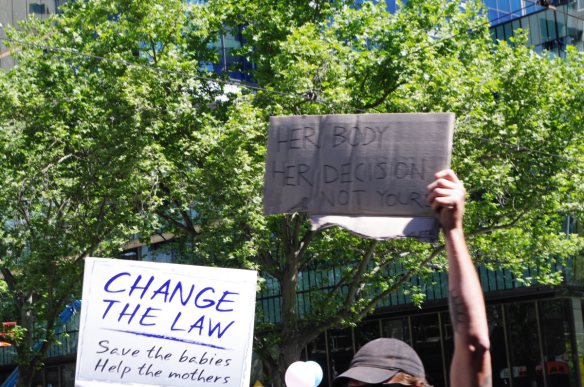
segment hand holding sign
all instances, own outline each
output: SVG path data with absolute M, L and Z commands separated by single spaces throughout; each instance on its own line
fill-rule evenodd
M 462 229 L 462 224 L 465 205 L 465 201 L 466 191 L 462 182 L 452 170 L 446 169 L 435 174 L 435 181 L 428 186 L 429 195 L 428 200 L 431 205 L 433 210 L 444 228 L 447 231 L 453 228 L 458 228 Z

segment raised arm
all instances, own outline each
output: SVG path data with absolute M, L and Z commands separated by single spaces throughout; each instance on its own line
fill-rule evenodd
M 470 257 L 464 236 L 463 227 L 463 218 L 466 192 L 462 183 L 452 170 L 444 170 L 436 174 L 434 182 L 428 186 L 429 195 L 428 199 L 443 228 L 445 236 L 449 265 L 449 307 L 454 333 L 454 353 L 450 371 L 451 387 L 457 387 L 492 386 L 489 334 L 484 299 L 478 276 Z

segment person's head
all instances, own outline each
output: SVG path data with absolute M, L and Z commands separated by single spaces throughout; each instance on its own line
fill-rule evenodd
M 333 387 L 353 387 L 383 384 L 399 384 L 407 386 L 423 387 L 430 386 L 426 380 L 424 367 L 418 355 L 409 345 L 402 341 L 390 338 L 382 338 L 367 342 L 354 356 L 348 370 L 336 377 L 333 383 Z

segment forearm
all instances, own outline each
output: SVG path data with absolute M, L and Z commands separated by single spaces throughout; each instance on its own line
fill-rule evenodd
M 449 261 L 448 284 L 449 282 L 449 305 L 451 314 L 452 322 L 455 332 L 479 333 L 475 330 L 480 329 L 480 333 L 484 334 L 488 335 L 488 328 L 486 322 L 486 317 L 485 308 L 482 290 L 477 273 L 468 251 L 462 229 L 454 229 L 449 231 L 445 232 L 446 240 L 446 245 Z
M 462 385 L 487 386 L 491 384 L 490 377 L 491 371 L 489 347 L 489 337 L 485 306 L 481 285 L 474 265 L 467 248 L 462 227 L 457 227 L 445 232 L 449 263 L 449 305 L 455 340 L 455 352 L 451 370 L 452 386 Z
M 441 224 L 445 234 L 449 265 L 449 305 L 454 333 L 455 348 L 451 368 L 451 375 L 450 386 L 455 387 L 488 387 L 492 385 L 488 327 L 482 290 L 477 273 L 467 248 L 463 230 L 463 220 L 466 191 L 463 184 L 452 170 L 444 170 L 435 173 L 435 179 L 428 187 L 428 201 Z

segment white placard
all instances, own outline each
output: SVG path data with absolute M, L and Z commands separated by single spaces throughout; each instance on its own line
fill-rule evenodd
M 98 258 L 86 258 L 76 372 L 76 386 L 154 385 L 159 386 L 249 386 L 257 275 L 256 271 Z

